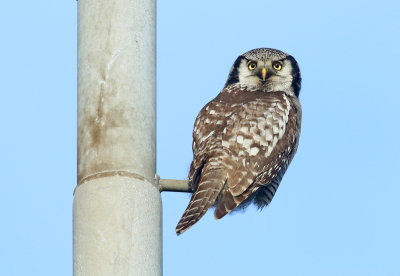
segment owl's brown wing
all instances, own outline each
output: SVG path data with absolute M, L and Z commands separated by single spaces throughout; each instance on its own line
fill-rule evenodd
M 225 128 L 227 123 L 224 115 L 226 107 L 225 105 L 219 101 L 217 97 L 202 108 L 195 120 L 193 132 L 193 143 L 192 141 L 193 159 L 189 173 L 189 179 L 191 182 L 192 190 L 195 191 L 199 181 L 199 177 L 204 166 L 205 161 L 210 154 L 211 151 L 221 149 L 221 134 Z
M 232 148 L 232 151 L 237 152 L 237 161 L 235 169 L 228 174 L 226 187 L 221 198 L 218 202 L 215 212 L 215 218 L 220 219 L 247 199 L 261 187 L 265 185 L 267 186 L 277 182 L 277 186 L 272 186 L 266 191 L 269 201 L 272 199 L 281 178 L 293 156 L 297 146 L 297 141 L 299 126 L 298 112 L 291 100 L 286 94 L 277 92 L 278 93 L 270 93 L 265 96 L 244 104 L 242 110 L 239 114 L 240 119 L 235 121 L 235 125 L 230 134 L 222 139 L 226 140 L 231 142 L 225 144 Z
M 274 196 L 282 178 L 294 156 L 297 150 L 299 140 L 301 125 L 301 111 L 296 109 L 294 105 L 289 115 L 289 119 L 287 125 L 287 134 L 277 143 L 276 147 L 269 158 L 260 174 L 258 174 L 254 182 L 258 188 L 257 194 L 254 200 L 256 204 L 259 208 L 263 208 L 269 204 Z
M 201 110 L 195 121 L 193 133 L 193 155 L 194 155 L 189 174 L 189 179 L 193 193 L 190 201 L 176 228 L 176 233 L 180 234 L 186 230 L 200 219 L 216 200 L 225 183 L 226 177 L 226 173 L 221 166 L 221 159 L 225 154 L 222 153 L 221 142 L 221 134 L 226 125 L 226 121 L 223 113 L 225 108 L 223 104 L 218 99 L 214 99 Z
M 230 94 L 223 90 L 218 97 L 205 106 L 199 114 L 195 122 L 193 137 L 193 150 L 194 156 L 189 175 L 194 192 L 188 206 L 176 228 L 176 232 L 180 234 L 197 222 L 214 203 L 218 200 L 215 212 L 215 218 L 221 218 L 245 200 L 263 184 L 255 179 L 271 182 L 273 169 L 283 166 L 279 163 L 274 163 L 275 158 L 279 162 L 279 148 L 285 148 L 285 142 L 290 140 L 290 128 L 297 128 L 290 123 L 296 116 L 293 105 L 287 95 L 282 92 L 271 93 L 239 91 Z

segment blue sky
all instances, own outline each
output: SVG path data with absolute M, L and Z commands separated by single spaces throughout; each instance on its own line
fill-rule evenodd
M 189 200 L 188 194 L 163 193 L 163 258 L 164 275 L 364 275 L 400 275 L 399 157 L 400 93 L 398 82 L 400 70 L 399 5 L 396 1 L 274 1 L 158 1 L 157 60 L 157 171 L 162 178 L 186 179 L 191 159 L 191 130 L 198 111 L 222 89 L 232 64 L 237 56 L 253 48 L 264 47 L 277 48 L 293 55 L 299 63 L 304 79 L 300 97 L 303 107 L 303 123 L 299 150 L 270 206 L 260 212 L 254 207 L 215 222 L 211 211 L 192 228 L 179 237 L 175 235 L 174 229 Z M 1 59 L 0 144 L 0 172 L 2 224 L 0 231 L 2 275 L 72 275 L 72 193 L 76 183 L 76 1 L 32 1 L 5 1 L 0 10 Z

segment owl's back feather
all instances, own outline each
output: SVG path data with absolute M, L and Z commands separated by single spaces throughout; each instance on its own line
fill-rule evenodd
M 189 175 L 194 192 L 188 206 L 175 230 L 179 235 L 199 220 L 212 205 L 216 203 L 215 218 L 220 219 L 241 204 L 253 199 L 260 208 L 267 205 L 272 199 L 282 176 L 292 158 L 297 147 L 296 131 L 291 131 L 298 128 L 299 121 L 291 99 L 283 92 L 266 93 L 254 91 L 250 92 L 237 88 L 224 89 L 224 90 L 201 110 L 196 120 L 193 135 L 193 147 L 194 157 Z

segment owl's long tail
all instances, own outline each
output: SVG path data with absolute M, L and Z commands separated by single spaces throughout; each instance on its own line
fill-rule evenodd
M 188 206 L 185 211 L 176 228 L 176 232 L 179 236 L 181 234 L 197 222 L 215 202 L 218 196 L 222 190 L 224 186 L 226 180 L 226 176 L 224 176 L 223 172 L 220 168 L 216 168 L 208 165 L 213 162 L 207 162 L 203 169 L 201 177 L 198 185 L 196 190 L 193 194 Z

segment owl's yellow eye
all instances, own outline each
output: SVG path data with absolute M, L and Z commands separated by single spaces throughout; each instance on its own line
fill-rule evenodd
M 282 68 L 282 64 L 278 62 L 274 62 L 276 63 L 273 63 L 273 68 L 278 71 L 280 71 Z
M 257 67 L 257 63 L 253 61 L 249 63 L 248 66 L 249 70 L 253 70 Z

